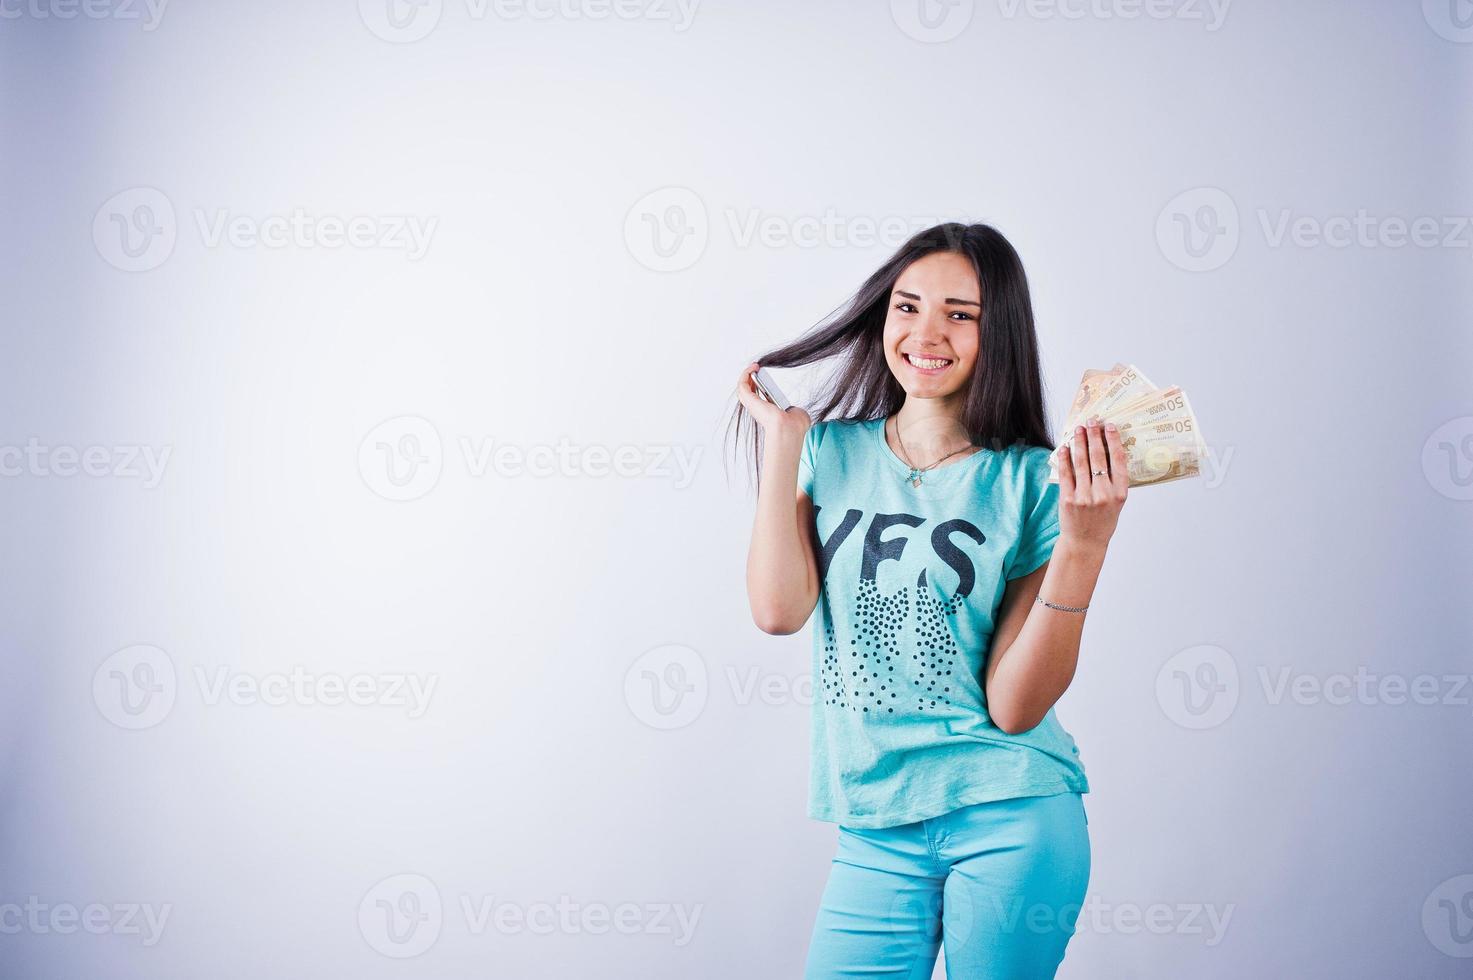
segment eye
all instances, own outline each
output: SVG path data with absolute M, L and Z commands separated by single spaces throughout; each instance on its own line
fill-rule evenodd
M 962 320 L 972 320 L 975 318 L 970 314 L 963 311 L 953 311 L 952 317 L 956 317 Z
M 902 301 L 893 308 L 902 312 L 911 313 L 916 311 L 916 307 L 911 303 Z

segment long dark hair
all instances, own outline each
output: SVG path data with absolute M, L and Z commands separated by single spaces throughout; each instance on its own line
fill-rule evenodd
M 935 252 L 952 252 L 968 258 L 978 274 L 982 312 L 976 326 L 979 332 L 978 356 L 960 419 L 973 444 L 999 450 L 1015 444 L 1052 448 L 1046 417 L 1037 338 L 1031 299 L 1022 261 L 1009 241 L 991 225 L 951 223 L 940 224 L 916 234 L 867 279 L 847 304 L 796 340 L 756 359 L 761 366 L 796 367 L 836 357 L 841 359 L 807 408 L 815 424 L 826 419 L 865 421 L 885 418 L 899 410 L 907 396 L 886 362 L 882 334 L 892 292 L 901 273 L 913 262 Z M 738 402 L 727 430 L 737 429 L 738 440 L 753 442 L 753 468 L 760 480 L 760 448 L 746 409 Z

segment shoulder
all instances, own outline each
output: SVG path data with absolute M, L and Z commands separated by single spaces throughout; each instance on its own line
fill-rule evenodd
M 1021 443 L 1014 443 L 996 452 L 1000 460 L 1002 472 L 1011 480 L 1019 484 L 1028 484 L 1047 481 L 1051 470 L 1050 464 L 1051 448 Z
M 1052 470 L 1050 463 L 1052 449 L 1041 446 L 1015 443 L 1000 453 L 1002 457 L 1000 477 L 1007 487 L 1007 491 L 1024 511 L 1031 511 L 1048 497 L 1051 491 L 1057 493 L 1057 484 L 1050 481 Z
M 1016 465 L 1019 471 L 1031 482 L 1041 480 L 1046 483 L 1051 470 L 1050 461 L 1052 450 L 1047 447 L 1032 445 L 1020 445 L 1012 448 L 1017 460 Z
M 813 422 L 805 437 L 815 451 L 824 444 L 843 445 L 853 443 L 865 436 L 869 428 L 878 423 L 857 420 L 835 419 L 827 419 Z
M 826 433 L 831 433 L 838 437 L 843 437 L 861 432 L 869 427 L 879 424 L 878 420 L 864 420 L 832 418 L 814 422 L 810 430 L 822 430 Z

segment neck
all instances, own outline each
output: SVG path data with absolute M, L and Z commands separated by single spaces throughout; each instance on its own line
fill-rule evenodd
M 921 423 L 932 429 L 947 427 L 963 433 L 965 428 L 961 423 L 961 406 L 956 400 L 943 398 L 918 398 L 908 395 L 896 415 L 896 419 L 902 430 L 908 431 L 914 424 Z
M 912 465 L 921 466 L 972 445 L 970 437 L 961 420 L 960 405 L 958 399 L 918 398 L 907 396 L 894 421 L 902 454 L 910 459 Z

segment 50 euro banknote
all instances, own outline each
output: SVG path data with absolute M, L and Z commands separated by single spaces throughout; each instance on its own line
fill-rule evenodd
M 1140 486 L 1167 482 L 1199 475 L 1207 451 L 1196 416 L 1184 391 L 1177 385 L 1156 389 L 1135 366 L 1118 364 L 1107 372 L 1087 371 L 1060 434 L 1059 445 L 1071 439 L 1074 427 L 1091 419 L 1116 423 L 1127 458 L 1129 486 Z M 1050 482 L 1058 482 L 1058 455 L 1050 454 Z

